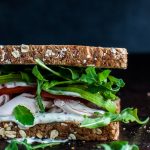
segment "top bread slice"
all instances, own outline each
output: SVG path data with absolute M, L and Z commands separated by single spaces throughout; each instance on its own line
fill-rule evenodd
M 118 68 L 123 69 L 127 68 L 127 50 L 124 48 L 109 48 L 99 47 L 87 46 L 67 45 L 27 45 L 21 44 L 23 45 L 6 45 L 0 46 L 0 64 L 35 64 L 35 59 L 38 58 L 42 60 L 45 64 L 54 65 L 74 66 L 83 67 L 89 66 L 93 66 L 101 68 Z

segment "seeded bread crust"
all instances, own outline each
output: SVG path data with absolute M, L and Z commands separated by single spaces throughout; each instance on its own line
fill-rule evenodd
M 87 46 L 67 45 L 27 45 L 21 44 L 23 45 L 8 45 L 0 46 L 0 64 L 35 64 L 35 58 L 37 58 L 41 59 L 44 63 L 52 65 L 56 65 L 75 66 L 94 66 L 102 68 L 127 68 L 127 50 L 124 48 L 107 48 L 99 47 Z
M 40 138 L 61 139 L 79 140 L 92 141 L 102 141 L 113 140 L 117 140 L 119 136 L 119 123 L 117 122 L 112 123 L 105 127 L 94 129 L 80 128 L 77 124 L 73 123 L 58 123 L 44 124 L 40 124 L 33 127 L 29 129 L 25 130 L 20 129 L 15 123 L 9 122 L 2 122 L 4 123 L 0 123 L 0 139 L 4 139 L 23 138 L 31 137 Z

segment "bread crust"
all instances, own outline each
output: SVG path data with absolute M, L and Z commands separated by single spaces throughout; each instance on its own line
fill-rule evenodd
M 94 66 L 102 68 L 123 68 L 123 69 L 127 68 L 127 50 L 124 48 L 109 48 L 99 47 L 87 46 L 67 45 L 27 45 L 21 44 L 23 45 L 8 45 L 0 46 L 0 64 L 35 64 L 35 59 L 37 58 L 41 59 L 44 63 L 52 65 L 76 66 L 83 67 L 90 66 Z

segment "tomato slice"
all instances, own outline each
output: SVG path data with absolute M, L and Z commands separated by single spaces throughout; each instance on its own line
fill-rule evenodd
M 26 93 L 30 93 L 36 90 L 36 87 L 30 86 L 23 86 L 25 87 L 21 86 L 17 86 L 19 87 L 9 88 L 5 88 L 5 87 L 1 89 L 0 90 L 0 95 L 5 94 L 11 95 L 15 94 Z
M 9 88 L 5 88 L 5 87 L 1 89 L 0 90 L 0 95 L 5 94 L 11 95 L 25 93 L 30 93 L 34 95 L 36 94 L 36 87 L 34 86 L 23 86 L 25 87 L 21 86 L 17 86 L 19 87 Z M 47 100 L 50 99 L 59 99 L 68 100 L 66 99 L 71 100 L 83 100 L 82 98 L 70 96 L 58 95 L 54 95 L 44 91 L 42 91 L 41 96 Z

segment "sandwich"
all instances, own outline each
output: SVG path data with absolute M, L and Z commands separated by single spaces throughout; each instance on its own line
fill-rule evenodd
M 37 139 L 51 139 L 55 140 L 66 139 L 75 140 L 98 141 L 117 140 L 119 137 L 119 122 L 129 123 L 130 122 L 136 122 L 139 124 L 145 124 L 148 120 L 141 121 L 137 114 L 137 109 L 131 108 L 127 108 L 121 111 L 120 108 L 120 99 L 117 95 L 120 90 L 125 84 L 123 80 L 112 75 L 112 71 L 110 69 L 127 69 L 127 50 L 124 48 L 108 48 L 88 46 L 66 45 L 23 45 L 10 45 L 0 46 L 0 126 L 0 139 L 34 138 Z

